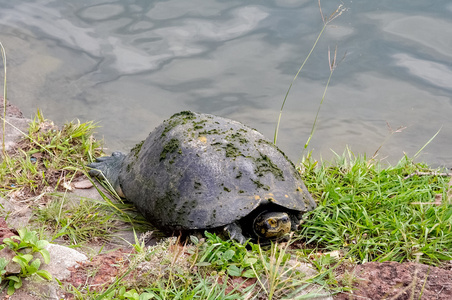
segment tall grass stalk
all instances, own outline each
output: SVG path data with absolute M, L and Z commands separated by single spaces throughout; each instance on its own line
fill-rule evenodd
M 321 99 L 311 130 L 309 137 L 305 144 L 299 159 L 298 162 L 299 163 L 305 152 L 313 136 L 316 126 L 319 113 L 324 101 L 333 73 L 336 68 L 338 64 L 337 59 L 337 46 L 336 46 L 333 59 L 331 59 L 331 52 L 329 48 L 328 53 L 330 71 L 330 74 Z M 345 57 L 345 53 L 344 56 L 341 60 L 342 61 Z
M 429 139 L 429 141 L 420 148 L 413 157 L 413 159 L 418 157 L 419 155 L 427 145 L 431 143 L 434 138 L 438 135 L 441 130 L 442 126 L 434 135 L 434 136 Z
M 390 135 L 386 137 L 374 153 L 372 157 L 371 156 L 371 160 L 375 159 L 377 157 L 378 153 L 381 149 L 386 143 L 389 139 L 390 137 L 396 133 L 398 133 L 402 132 L 405 128 L 406 130 L 406 126 L 400 126 L 398 129 L 394 130 L 393 130 L 388 122 L 387 121 L 387 125 L 390 131 Z
M 4 75 L 3 90 L 3 101 L 2 124 L 2 150 L 4 157 L 7 157 L 6 147 L 5 143 L 6 133 L 6 123 L 22 134 L 24 136 L 28 138 L 33 142 L 52 156 L 53 154 L 35 140 L 18 128 L 6 120 L 7 93 L 7 77 L 6 56 L 6 52 L 2 43 L 0 41 L 0 50 L 2 58 L 3 64 Z
M 2 147 L 3 155 L 6 156 L 6 148 L 5 144 L 6 130 L 6 111 L 7 93 L 7 89 L 6 80 L 7 76 L 6 57 L 6 52 L 4 48 L 2 43 L 0 41 L 0 46 L 3 63 L 4 74 L 4 78 L 3 99 L 3 112 L 2 137 Z
M 274 135 L 274 144 L 276 144 L 281 120 L 282 114 L 287 98 L 294 83 L 301 71 L 313 52 L 316 46 L 328 24 L 332 21 L 337 17 L 341 15 L 344 10 L 342 4 L 338 6 L 338 7 L 329 17 L 325 17 L 322 12 L 320 0 L 318 0 L 319 8 L 322 20 L 324 24 L 308 54 L 297 72 L 288 88 L 281 106 L 279 115 Z M 331 78 L 332 73 L 329 77 Z M 322 100 L 323 102 L 323 97 Z

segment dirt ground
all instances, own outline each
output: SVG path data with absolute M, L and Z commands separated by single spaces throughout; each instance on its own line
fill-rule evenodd
M 452 299 L 452 272 L 450 269 L 450 264 L 444 266 L 444 268 L 435 267 L 411 262 L 405 263 L 401 263 L 388 261 L 383 263 L 371 262 L 356 266 L 351 272 L 356 277 L 353 286 L 356 289 L 351 292 L 353 293 L 337 295 L 333 298 L 337 300 L 360 299 L 395 299 L 399 300 L 412 299 L 423 299 L 427 300 L 440 299 Z

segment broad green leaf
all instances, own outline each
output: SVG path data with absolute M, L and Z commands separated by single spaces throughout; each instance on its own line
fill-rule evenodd
M 241 276 L 243 269 L 240 268 L 235 265 L 230 265 L 227 270 L 227 271 L 230 276 L 234 276 L 238 277 Z
M 227 261 L 231 260 L 234 255 L 235 255 L 235 251 L 231 249 L 227 250 L 227 251 L 223 253 L 222 258 Z
M 40 252 L 43 258 L 45 263 L 48 264 L 50 263 L 50 255 L 47 249 L 41 249 L 39 252 L 39 254 Z
M 36 246 L 39 250 L 43 249 L 47 247 L 48 244 L 49 246 L 49 242 L 45 240 L 40 240 L 36 242 Z
M 35 273 L 38 275 L 48 280 L 51 280 L 52 278 L 52 276 L 49 272 L 45 270 L 39 270 Z
M 256 276 L 255 272 L 251 269 L 249 269 L 247 270 L 241 274 L 242 277 L 251 278 L 255 278 Z

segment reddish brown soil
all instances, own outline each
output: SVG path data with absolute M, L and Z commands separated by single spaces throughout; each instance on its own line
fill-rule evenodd
M 70 278 L 66 282 L 71 284 L 76 287 L 90 286 L 90 288 L 98 291 L 114 282 L 118 276 L 122 275 L 121 272 L 128 268 L 128 256 L 131 252 L 131 250 L 120 249 L 115 251 L 95 256 L 92 260 L 84 262 L 75 267 L 70 268 L 71 274 Z
M 389 262 L 380 263 L 372 262 L 356 266 L 353 272 L 357 280 L 353 285 L 355 290 L 347 294 L 342 294 L 335 296 L 335 300 L 357 299 L 361 300 L 368 299 L 390 299 L 394 300 L 417 299 L 433 300 L 434 299 L 452 299 L 452 271 L 445 269 L 411 262 L 407 263 Z
M 16 230 L 8 228 L 8 226 L 5 220 L 4 219 L 0 219 L 0 244 L 2 244 L 4 238 L 9 238 L 12 236 L 18 235 L 18 233 Z

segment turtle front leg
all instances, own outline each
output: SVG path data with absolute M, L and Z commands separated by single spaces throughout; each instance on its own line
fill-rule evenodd
M 111 156 L 107 156 L 96 158 L 96 162 L 91 163 L 86 166 L 92 169 L 88 172 L 91 176 L 96 177 L 100 179 L 107 179 L 118 194 L 119 196 L 124 197 L 120 187 L 119 180 L 119 175 L 125 156 L 122 152 L 113 152 Z
M 230 224 L 229 224 L 224 227 L 224 230 L 227 231 L 231 239 L 235 240 L 241 244 L 244 245 L 247 240 L 247 238 L 243 235 L 241 227 L 235 222 Z
M 296 216 L 292 214 L 289 215 L 291 222 L 291 231 L 295 231 L 299 229 L 300 223 L 301 225 L 302 214 L 300 214 L 297 216 Z

